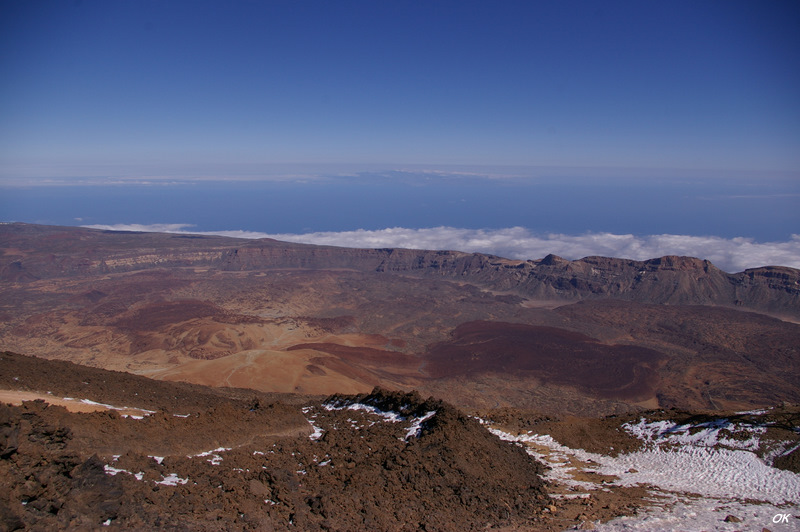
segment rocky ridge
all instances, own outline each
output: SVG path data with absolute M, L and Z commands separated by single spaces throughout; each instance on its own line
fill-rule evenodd
M 489 290 L 507 292 L 529 298 L 566 301 L 607 298 L 662 304 L 721 305 L 777 314 L 796 318 L 800 317 L 800 271 L 788 267 L 766 266 L 737 273 L 723 272 L 708 261 L 694 258 L 669 256 L 642 261 L 601 257 L 586 257 L 572 262 L 550 254 L 543 259 L 522 261 L 475 253 L 397 249 L 355 249 L 286 243 L 268 239 L 248 240 L 211 236 L 102 231 L 82 228 L 40 226 L 16 223 L 0 225 L 0 246 L 4 252 L 0 262 L 0 279 L 11 283 L 58 277 L 72 277 L 165 268 L 200 268 L 223 271 L 241 271 L 299 269 L 337 269 L 442 278 L 472 283 Z
M 701 529 L 727 530 L 733 515 L 747 530 L 797 506 L 798 406 L 792 405 L 747 412 L 697 412 L 658 410 L 601 418 L 554 417 L 512 408 L 466 414 L 438 399 L 377 389 L 360 395 L 337 394 L 323 399 L 292 395 L 276 397 L 249 390 L 216 389 L 170 383 L 5 352 L 0 355 L 0 373 L 37 377 L 2 380 L 0 389 L 41 389 L 42 399 L 0 405 L 0 530 L 298 530 L 533 530 L 662 528 L 693 529 L 702 515 Z M 96 413 L 77 413 L 56 405 L 50 390 L 107 400 Z M 114 405 L 138 406 L 145 417 L 121 415 Z M 670 466 L 675 461 L 693 465 L 684 469 Z
M 196 386 L 201 399 L 192 407 L 183 387 L 94 369 L 2 353 L 0 368 L 43 373 L 38 383 L 48 389 L 59 384 L 54 367 L 92 384 L 82 390 L 118 404 L 151 405 L 154 396 L 166 401 L 158 411 L 141 419 L 123 418 L 116 412 L 73 413 L 40 400 L 24 402 L 21 406 L 0 405 L 0 530 L 73 530 L 140 529 L 185 530 L 421 530 L 478 530 L 489 526 L 528 527 L 539 521 L 549 500 L 541 476 L 544 469 L 519 447 L 499 440 L 477 422 L 444 402 L 418 395 L 376 390 L 369 394 L 333 396 L 324 401 L 295 396 L 296 405 L 261 400 L 239 400 Z M 124 388 L 96 390 L 98 383 L 116 379 Z M 294 426 L 298 417 L 307 428 L 303 431 L 273 430 Z M 171 387 L 178 401 L 172 402 L 163 393 Z M 200 408 L 207 400 L 217 398 L 211 406 Z M 129 392 L 137 389 L 145 402 Z

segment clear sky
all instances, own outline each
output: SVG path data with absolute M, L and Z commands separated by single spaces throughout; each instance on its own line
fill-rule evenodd
M 169 175 L 257 173 L 264 163 L 326 163 L 509 165 L 707 169 L 797 172 L 800 167 L 800 2 L 792 1 L 547 1 L 233 1 L 40 1 L 4 0 L 0 4 L 0 176 Z
M 470 1 L 402 0 L 338 1 L 0 0 L 0 220 L 125 228 L 215 231 L 348 246 L 449 248 L 536 259 L 552 252 L 571 258 L 594 254 L 642 258 L 671 254 L 701 255 L 730 270 L 766 264 L 800 266 L 800 1 Z

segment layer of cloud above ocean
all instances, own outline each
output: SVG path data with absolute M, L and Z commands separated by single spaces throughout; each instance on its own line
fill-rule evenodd
M 116 225 L 90 225 L 85 227 L 108 230 L 206 234 L 250 239 L 267 238 L 290 242 L 360 248 L 400 248 L 462 251 L 483 253 L 521 260 L 541 258 L 551 253 L 572 260 L 588 256 L 603 256 L 642 260 L 669 255 L 691 256 L 709 260 L 724 271 L 733 272 L 763 266 L 787 266 L 800 269 L 800 235 L 793 234 L 790 240 L 781 242 L 757 242 L 749 238 L 724 238 L 713 236 L 674 235 L 668 234 L 639 236 L 630 234 L 590 233 L 576 235 L 560 234 L 536 234 L 523 227 L 515 227 L 500 229 L 472 229 L 441 227 L 414 229 L 398 227 L 375 230 L 360 230 L 333 232 L 315 232 L 303 234 L 271 234 L 241 230 L 193 232 L 190 224 L 120 224 Z

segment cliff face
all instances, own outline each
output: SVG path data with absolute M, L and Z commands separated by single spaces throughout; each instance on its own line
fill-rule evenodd
M 447 279 L 472 284 L 488 290 L 510 292 L 527 298 L 568 301 L 609 298 L 651 303 L 679 305 L 724 305 L 800 318 L 800 271 L 791 268 L 769 266 L 732 274 L 726 273 L 707 261 L 689 257 L 669 256 L 643 261 L 601 257 L 589 257 L 571 261 L 552 255 L 539 260 L 517 261 L 488 255 L 457 252 L 398 249 L 356 249 L 286 243 L 270 240 L 247 240 L 222 237 L 100 231 L 80 228 L 39 226 L 23 224 L 0 225 L 0 279 L 6 282 L 20 282 L 61 277 L 76 277 L 157 269 L 186 268 L 228 271 L 251 271 L 285 269 L 342 270 Z
M 362 393 L 377 385 L 399 389 L 418 389 L 476 409 L 516 404 L 546 412 L 586 415 L 620 412 L 639 407 L 724 408 L 746 410 L 798 399 L 798 357 L 800 308 L 797 269 L 766 267 L 729 275 L 703 260 L 686 257 L 663 257 L 646 261 L 593 257 L 570 261 L 553 255 L 526 261 L 459 252 L 398 249 L 353 249 L 190 235 L 108 232 L 66 227 L 0 224 L 0 338 L 4 349 L 167 379 L 290 393 Z M 792 318 L 783 321 L 732 307 Z
M 390 257 L 380 266 L 379 271 L 410 272 L 468 280 L 494 290 L 514 292 L 533 299 L 574 300 L 608 298 L 662 304 L 685 305 L 724 305 L 795 316 L 800 315 L 800 271 L 786 267 L 767 266 L 733 274 L 722 271 L 708 261 L 689 257 L 668 256 L 642 261 L 602 257 L 588 257 L 573 261 L 550 255 L 540 260 L 514 261 L 486 255 L 445 252 L 411 252 L 404 250 Z
M 791 268 L 769 266 L 732 274 L 722 271 L 708 261 L 690 257 L 666 256 L 645 261 L 600 257 L 588 257 L 573 261 L 550 255 L 540 260 L 516 261 L 488 255 L 446 251 L 433 251 L 398 249 L 355 249 L 309 246 L 258 241 L 227 252 L 219 267 L 238 270 L 254 270 L 282 268 L 343 269 L 415 276 L 436 277 L 474 284 L 490 290 L 509 292 L 533 299 L 560 300 L 575 300 L 608 298 L 660 304 L 687 305 L 723 305 L 800 317 L 800 271 Z

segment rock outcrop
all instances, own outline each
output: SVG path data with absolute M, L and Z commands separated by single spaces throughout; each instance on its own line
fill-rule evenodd
M 288 399 L 300 405 L 237 399 L 239 392 L 192 388 L 196 396 L 185 396 L 186 386 L 5 353 L 0 358 L 0 370 L 24 368 L 42 375 L 37 382 L 44 388 L 72 389 L 71 395 L 84 394 L 139 406 L 159 404 L 158 411 L 139 419 L 123 418 L 116 412 L 73 413 L 36 399 L 17 406 L 0 404 L 0 530 L 101 530 L 105 526 L 126 530 L 440 530 L 445 531 L 478 530 L 503 526 L 512 529 L 536 528 L 549 501 L 542 478 L 543 467 L 520 447 L 498 439 L 477 422 L 447 403 L 410 394 L 376 390 L 369 394 L 332 397 L 324 401 L 296 396 Z M 291 422 L 298 417 L 308 430 L 271 433 L 269 429 Z M 65 384 L 58 376 L 64 369 L 69 376 Z M 114 381 L 115 389 L 101 386 Z
M 571 261 L 552 255 L 539 260 L 522 261 L 475 253 L 397 249 L 356 249 L 286 243 L 268 239 L 248 240 L 209 236 L 103 231 L 70 227 L 56 227 L 21 224 L 0 225 L 0 280 L 16 283 L 59 277 L 70 277 L 171 268 L 190 268 L 222 271 L 313 270 L 328 269 L 448 279 L 534 299 L 574 301 L 605 298 L 674 305 L 721 305 L 800 318 L 800 271 L 788 267 L 766 266 L 737 273 L 725 273 L 706 260 L 689 257 L 667 256 L 644 261 L 602 257 L 588 257 Z

